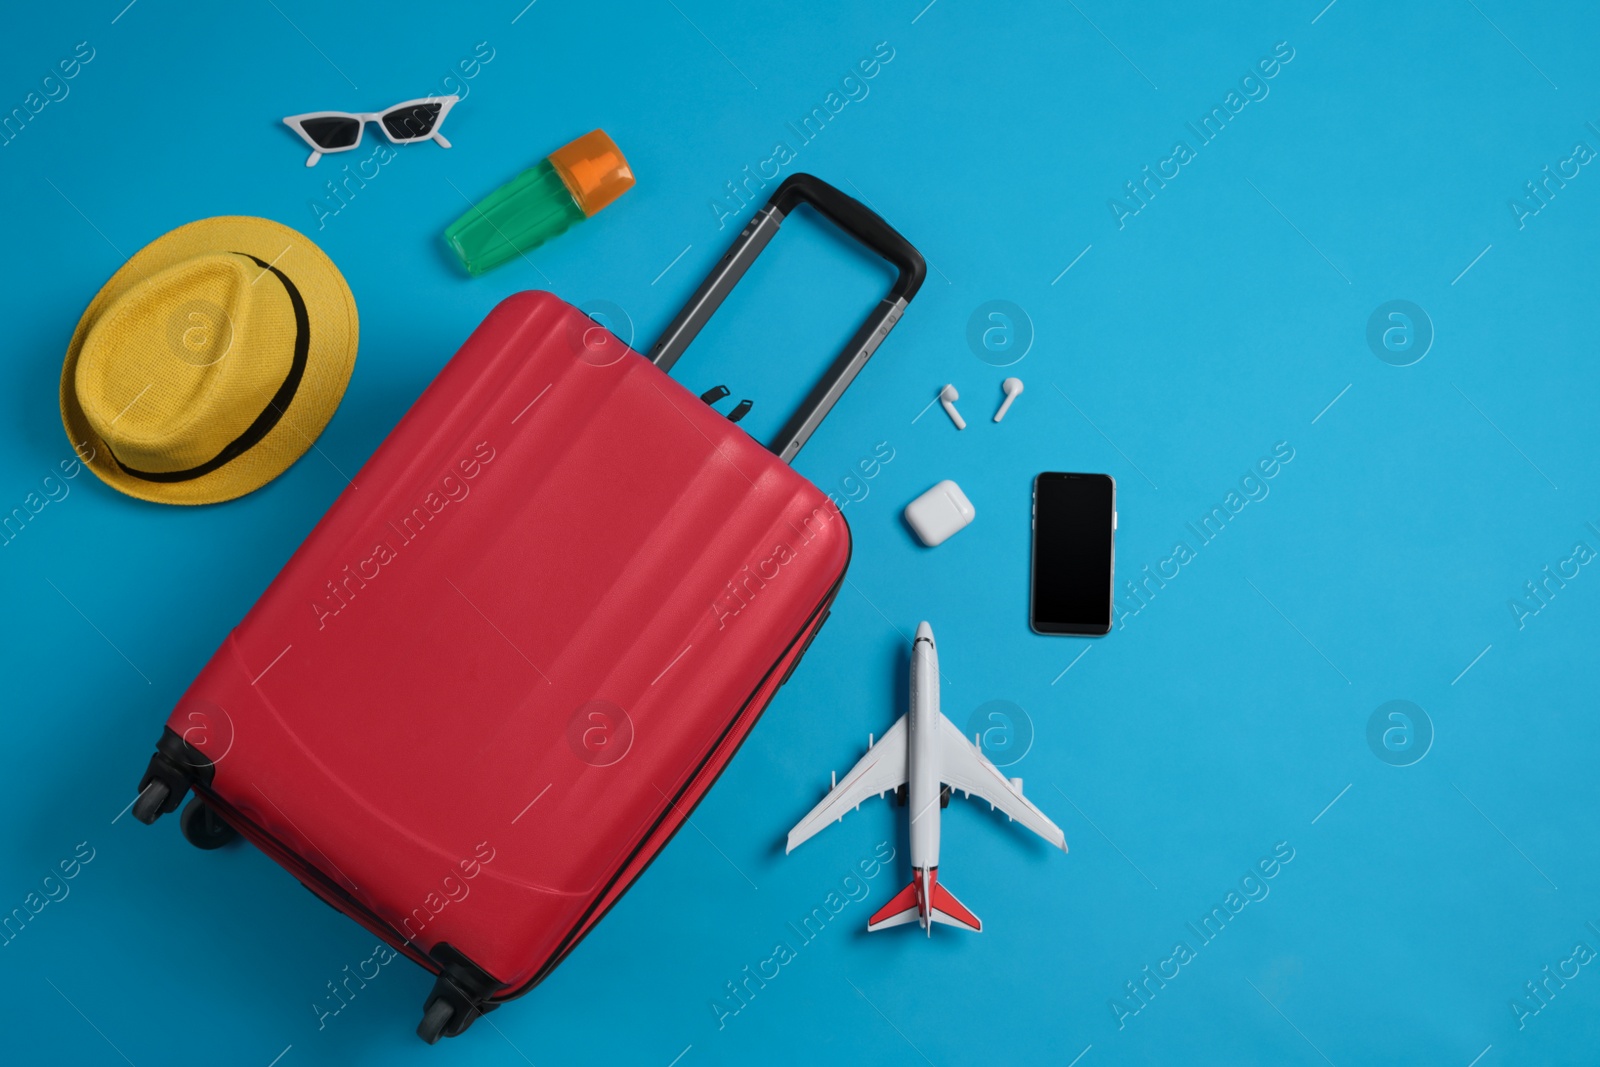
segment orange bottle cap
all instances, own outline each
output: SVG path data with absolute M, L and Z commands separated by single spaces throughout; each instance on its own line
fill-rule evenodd
M 627 161 L 610 137 L 601 130 L 595 130 L 574 140 L 551 154 L 547 158 L 586 217 L 592 216 L 611 203 L 635 184 L 635 179 Z

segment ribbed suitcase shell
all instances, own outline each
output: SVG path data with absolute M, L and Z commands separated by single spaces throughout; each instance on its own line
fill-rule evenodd
M 206 800 L 315 891 L 434 971 L 426 951 L 447 941 L 500 982 L 504 996 L 524 990 L 556 964 L 664 845 L 726 763 L 820 626 L 849 560 L 847 523 L 821 491 L 638 354 L 553 295 L 529 291 L 498 305 L 370 459 L 186 693 L 167 724 L 216 763 Z

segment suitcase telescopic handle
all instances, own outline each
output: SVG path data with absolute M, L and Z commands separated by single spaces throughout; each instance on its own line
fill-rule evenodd
M 664 371 L 668 372 L 776 233 L 787 214 L 801 203 L 806 203 L 897 268 L 898 278 L 769 447 L 785 463 L 793 459 L 897 322 L 924 280 L 926 269 L 923 257 L 908 241 L 876 213 L 833 186 L 809 174 L 797 173 L 785 180 L 747 226 L 657 341 L 647 357 Z

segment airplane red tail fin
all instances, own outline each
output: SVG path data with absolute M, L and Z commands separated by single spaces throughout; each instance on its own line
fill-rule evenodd
M 935 880 L 932 884 L 932 907 L 930 917 L 932 921 L 955 926 L 975 932 L 981 932 L 982 921 L 961 903 L 942 883 Z
M 872 931 L 917 921 L 926 911 L 928 931 L 931 935 L 931 924 L 940 923 L 979 933 L 982 929 L 982 921 L 967 908 L 938 880 L 936 867 L 926 871 L 914 870 L 912 882 L 900 891 L 869 919 L 868 930 Z
M 918 886 L 914 876 L 913 881 L 900 891 L 869 919 L 868 930 L 873 931 L 914 921 L 919 917 Z

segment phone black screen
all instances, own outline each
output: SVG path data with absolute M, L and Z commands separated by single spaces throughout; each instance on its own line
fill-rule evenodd
M 1101 474 L 1041 473 L 1035 480 L 1032 580 L 1030 619 L 1033 628 L 1040 633 L 1098 635 L 1108 634 L 1111 625 L 1115 486 L 1111 477 Z

